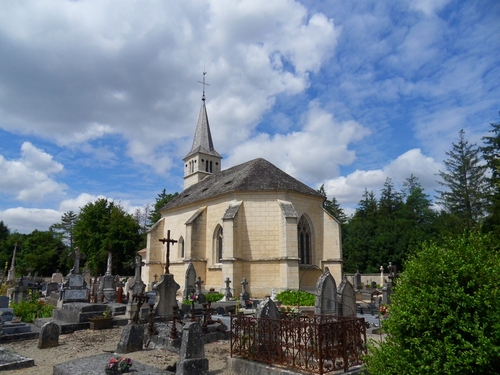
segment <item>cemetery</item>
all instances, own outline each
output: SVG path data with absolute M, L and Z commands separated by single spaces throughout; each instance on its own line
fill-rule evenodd
M 39 339 L 32 350 L 57 350 L 60 345 L 60 337 L 86 337 L 90 346 L 94 337 L 102 337 L 108 330 L 112 335 L 98 353 L 54 364 L 52 374 L 91 374 L 112 373 L 133 372 L 153 374 L 211 374 L 211 363 L 205 352 L 205 345 L 216 344 L 223 355 L 216 359 L 224 362 L 223 372 L 230 374 L 263 373 L 304 373 L 315 374 L 362 373 L 363 356 L 367 351 L 367 325 L 364 315 L 360 313 L 360 301 L 366 291 L 361 291 L 359 274 L 354 277 L 354 286 L 345 275 L 338 286 L 327 266 L 317 281 L 313 306 L 284 306 L 273 288 L 265 297 L 253 298 L 249 291 L 249 282 L 245 277 L 240 281 L 241 291 L 238 296 L 231 285 L 237 282 L 226 278 L 220 291 L 203 289 L 204 283 L 191 263 L 187 268 L 184 280 L 175 280 L 169 269 L 168 257 L 163 274 L 148 286 L 141 279 L 142 258 L 137 255 L 134 265 L 134 276 L 124 279 L 111 273 L 112 255 L 108 254 L 107 270 L 102 277 L 92 277 L 87 269 L 80 269 L 81 256 L 77 247 L 74 256 L 73 269 L 65 276 L 55 271 L 49 281 L 30 275 L 1 281 L 8 286 L 7 296 L 0 296 L 2 319 L 0 344 Z M 51 317 L 35 318 L 33 324 L 17 321 L 9 305 L 26 299 L 53 307 Z M 2 348 L 0 352 L 0 369 L 18 370 L 20 374 L 38 364 L 31 358 L 25 358 L 13 351 Z M 142 352 L 165 358 L 163 368 L 151 365 L 146 356 L 142 356 L 144 362 L 129 359 Z M 12 266 L 9 275 L 16 273 Z

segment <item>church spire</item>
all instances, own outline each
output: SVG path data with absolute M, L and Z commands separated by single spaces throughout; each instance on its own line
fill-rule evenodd
M 197 125 L 191 150 L 184 158 L 185 166 L 184 181 L 185 179 L 184 187 L 186 188 L 199 181 L 208 175 L 221 170 L 221 163 L 222 156 L 214 149 L 205 103 L 205 86 L 209 86 L 205 81 L 206 72 L 203 72 L 203 81 L 201 82 L 203 86 L 202 105 L 200 111 Z

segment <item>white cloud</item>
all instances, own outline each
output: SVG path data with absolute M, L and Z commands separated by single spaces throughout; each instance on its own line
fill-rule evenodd
M 331 114 L 319 107 L 318 103 L 312 102 L 308 111 L 304 118 L 304 123 L 301 130 L 286 134 L 276 134 L 272 136 L 265 134 L 260 134 L 237 146 L 224 164 L 225 167 L 241 163 L 254 158 L 261 157 L 265 158 L 296 178 L 311 182 L 316 182 L 339 173 L 339 165 L 350 165 L 356 158 L 355 152 L 349 149 L 350 144 L 359 141 L 370 134 L 369 130 L 354 121 L 337 122 Z
M 151 165 L 160 173 L 171 168 L 170 159 L 155 151 L 160 145 L 178 155 L 187 152 L 178 148 L 185 138 L 191 138 L 196 124 L 197 109 L 200 103 L 201 88 L 195 81 L 201 78 L 202 69 L 206 69 L 211 86 L 208 92 L 211 122 L 218 125 L 214 137 L 219 151 L 225 153 L 238 141 L 246 140 L 261 118 L 274 104 L 276 95 L 302 93 L 310 84 L 309 73 L 318 71 L 333 54 L 339 33 L 332 20 L 321 13 L 309 13 L 303 5 L 294 0 L 192 1 L 166 5 L 163 1 L 151 1 L 146 8 L 141 0 L 124 3 L 117 0 L 98 2 L 62 2 L 48 0 L 42 4 L 22 1 L 8 4 L 0 15 L 0 45 L 7 46 L 0 53 L 9 57 L 0 64 L 0 94 L 0 109 L 5 120 L 1 125 L 4 129 L 41 135 L 66 147 L 103 139 L 110 135 L 122 135 L 127 144 L 127 153 L 134 161 Z M 235 127 L 239 129 L 237 139 L 233 139 Z M 91 151 L 99 148 L 87 147 Z
M 341 176 L 327 181 L 324 187 L 328 197 L 334 197 L 341 203 L 352 208 L 357 205 L 365 190 L 372 191 L 378 195 L 384 184 L 387 178 L 391 178 L 392 182 L 397 186 L 401 187 L 403 182 L 413 174 L 419 181 L 428 194 L 432 194 L 434 189 L 438 186 L 435 174 L 444 167 L 431 157 L 424 156 L 419 149 L 412 149 L 399 156 L 381 169 L 371 170 L 357 170 L 345 176 Z
M 34 230 L 47 231 L 52 224 L 60 222 L 62 213 L 56 210 L 50 209 L 41 209 L 33 208 L 17 207 L 0 211 L 0 218 L 11 231 L 17 231 L 20 233 L 30 233 Z
M 451 1 L 449 0 L 410 0 L 410 7 L 416 10 L 423 12 L 427 16 L 434 16 L 436 12 L 440 11 L 443 8 Z
M 66 188 L 66 185 L 55 181 L 52 176 L 63 171 L 63 165 L 53 160 L 52 156 L 37 148 L 29 142 L 24 142 L 21 147 L 21 158 L 17 160 L 7 160 L 0 154 L 0 174 L 2 177 L 0 180 L 0 191 L 9 194 L 15 195 L 17 200 L 28 202 L 37 202 L 43 200 L 46 195 L 53 194 L 62 194 Z

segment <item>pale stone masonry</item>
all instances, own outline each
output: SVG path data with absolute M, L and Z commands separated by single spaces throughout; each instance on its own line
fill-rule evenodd
M 232 281 L 233 295 L 241 293 L 240 281 L 246 277 L 250 286 L 248 291 L 252 297 L 263 297 L 275 289 L 277 293 L 287 289 L 314 290 L 316 281 L 324 268 L 328 267 L 335 280 L 342 280 L 342 260 L 340 224 L 323 209 L 322 205 L 325 199 L 320 193 L 295 179 L 264 159 L 256 159 L 225 170 L 221 169 L 221 156 L 214 150 L 206 115 L 205 103 L 203 103 L 192 149 L 185 159 L 185 190 L 165 206 L 161 211 L 162 217 L 149 231 L 142 274 L 145 283 L 150 286 L 155 274 L 163 274 L 166 258 L 166 246 L 157 240 L 164 238 L 169 229 L 172 238 L 178 241 L 170 249 L 170 271 L 178 282 L 183 283 L 186 270 L 191 261 L 194 265 L 196 273 L 204 282 L 204 289 L 214 288 L 218 292 L 224 287 L 224 281 L 227 277 Z M 212 161 L 212 169 L 203 164 Z

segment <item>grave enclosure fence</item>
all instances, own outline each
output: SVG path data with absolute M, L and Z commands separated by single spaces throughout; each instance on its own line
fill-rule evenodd
M 257 318 L 242 315 L 232 316 L 231 321 L 231 357 L 238 357 L 275 366 L 280 366 L 288 369 L 322 375 L 338 372 L 346 372 L 351 368 L 362 364 L 362 356 L 366 354 L 366 326 L 363 318 L 340 317 L 329 315 L 301 315 L 303 314 L 282 314 L 281 319 Z

